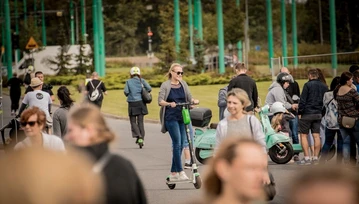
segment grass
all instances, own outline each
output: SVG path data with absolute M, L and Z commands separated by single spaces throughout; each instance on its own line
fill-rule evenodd
M 219 85 L 212 85 L 190 86 L 190 90 L 193 97 L 200 100 L 199 107 L 204 107 L 208 108 L 212 110 L 212 122 L 218 122 L 219 114 L 217 103 L 219 89 L 227 85 L 225 84 L 221 84 Z M 103 102 L 102 109 L 103 112 L 123 117 L 128 117 L 128 112 L 126 98 L 122 90 L 109 90 L 108 93 Z M 159 88 L 153 88 L 152 94 L 153 100 L 151 104 L 148 104 L 148 108 L 149 114 L 144 118 L 154 120 L 159 120 L 159 110 L 160 108 L 157 103 Z M 270 81 L 266 81 L 262 82 L 257 82 L 257 86 L 262 105 L 264 106 L 265 98 L 268 92 L 268 89 L 272 82 Z M 83 96 L 72 86 L 67 86 L 72 94 L 72 98 L 78 103 L 83 101 Z M 302 90 L 304 84 L 308 80 L 297 80 L 298 83 Z M 54 86 L 53 91 L 55 95 L 59 86 Z M 56 98 L 55 104 L 59 104 L 59 102 Z M 9 92 L 5 87 L 4 92 Z M 327 79 L 328 83 L 330 83 L 330 79 Z M 24 90 L 21 92 L 24 93 Z

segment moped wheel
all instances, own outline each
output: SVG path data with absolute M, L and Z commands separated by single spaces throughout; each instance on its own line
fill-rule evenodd
M 201 150 L 204 150 L 200 148 L 196 148 L 195 150 L 195 154 L 197 161 L 198 161 L 202 164 L 206 164 L 204 163 L 209 159 L 207 158 L 202 158 L 200 155 Z
M 196 176 L 195 178 L 196 182 L 194 185 L 194 186 L 196 189 L 200 189 L 202 184 L 202 180 L 201 180 L 200 176 Z
M 272 161 L 278 164 L 285 164 L 289 162 L 290 161 L 294 154 L 293 148 L 289 142 L 286 142 L 282 143 L 278 143 L 269 149 L 269 155 Z

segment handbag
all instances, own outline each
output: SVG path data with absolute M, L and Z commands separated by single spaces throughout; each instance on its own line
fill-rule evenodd
M 345 128 L 353 128 L 356 122 L 357 118 L 356 118 L 345 116 L 342 117 L 341 125 Z
M 150 92 L 149 92 L 145 89 L 141 79 L 140 80 L 142 88 L 142 92 L 141 93 L 143 102 L 146 103 L 151 103 L 152 101 L 152 96 Z

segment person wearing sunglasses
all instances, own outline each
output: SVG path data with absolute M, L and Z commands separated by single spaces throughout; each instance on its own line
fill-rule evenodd
M 43 131 L 46 124 L 46 116 L 44 112 L 39 108 L 34 106 L 29 108 L 22 112 L 20 119 L 20 123 L 21 127 L 24 131 L 26 138 L 22 141 L 16 144 L 14 148 L 16 150 L 29 147 L 41 147 L 57 151 L 65 151 L 65 147 L 63 141 L 58 137 L 53 135 L 45 134 Z
M 188 102 L 199 103 L 199 100 L 193 99 L 188 86 L 186 82 L 182 80 L 183 73 L 183 69 L 181 65 L 177 63 L 173 63 L 169 69 L 167 76 L 168 76 L 168 80 L 162 83 L 160 89 L 158 99 L 158 103 L 161 107 L 160 111 L 161 131 L 163 133 L 169 132 L 172 142 L 173 151 L 171 173 L 169 179 L 172 181 L 185 180 L 189 179 L 183 170 L 181 159 L 182 150 L 184 149 L 186 164 L 185 168 L 190 165 L 190 159 L 189 146 L 186 138 L 186 134 L 185 125 L 184 125 L 181 111 L 181 107 L 177 106 L 176 107 L 176 103 L 184 102 Z M 190 131 L 192 128 L 190 125 Z

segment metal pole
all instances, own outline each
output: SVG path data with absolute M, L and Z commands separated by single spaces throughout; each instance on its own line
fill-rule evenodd
M 197 0 L 194 0 L 194 29 L 196 32 L 196 37 L 198 37 L 198 19 L 199 21 L 198 15 L 198 11 Z
M 74 27 L 74 9 L 73 0 L 70 0 L 70 44 L 73 45 L 75 44 L 75 40 Z
M 236 0 L 236 6 L 239 7 L 240 5 L 240 0 Z
M 192 0 L 188 0 L 188 16 L 189 32 L 189 42 L 190 56 L 192 63 L 194 60 L 194 52 L 193 35 L 193 22 L 192 5 Z
M 23 0 L 23 6 L 24 20 L 24 25 L 27 26 L 27 4 L 26 0 Z
M 202 11 L 201 0 L 195 0 L 197 1 L 198 11 L 198 32 L 200 40 L 203 41 L 203 32 L 202 17 Z
M 180 16 L 179 11 L 180 13 L 179 4 L 179 0 L 174 0 L 174 20 L 175 26 L 174 30 L 175 36 L 175 49 L 177 54 L 176 59 L 178 59 L 178 56 L 180 52 Z
M 102 0 L 98 0 L 98 5 L 97 9 L 98 9 L 97 15 L 98 19 L 99 39 L 99 46 L 100 64 L 100 76 L 103 77 L 105 76 L 105 71 L 106 67 L 105 60 L 105 41 L 104 30 L 103 17 L 103 13 Z
M 294 68 L 297 68 L 298 66 L 298 60 L 297 55 L 298 55 L 297 38 L 297 29 L 296 12 L 296 2 L 294 1 L 292 1 L 292 35 L 293 53 L 293 62 Z
M 79 29 L 78 14 L 78 4 L 74 2 L 75 4 L 75 20 L 76 28 L 75 26 L 76 34 L 76 44 L 79 44 Z
M 268 55 L 270 68 L 271 70 L 272 68 L 271 58 L 273 58 L 273 52 L 274 54 L 273 47 L 273 35 L 272 18 L 272 11 L 271 0 L 266 0 L 267 19 L 268 35 L 268 47 L 269 57 Z
M 321 45 L 323 45 L 323 34 L 322 21 L 322 17 L 321 4 L 321 0 L 318 0 L 319 13 L 319 17 L 320 31 L 320 37 Z
M 239 62 L 243 62 L 243 52 L 242 41 L 238 41 L 237 43 L 238 55 L 238 60 Z
M 86 4 L 85 0 L 81 0 L 80 2 L 81 18 L 81 36 L 84 43 L 84 44 L 87 43 L 86 34 L 86 22 L 85 17 L 86 19 L 86 13 L 85 4 Z
M 247 69 L 248 67 L 248 57 L 250 49 L 249 38 L 248 32 L 249 28 L 249 24 L 248 9 L 248 0 L 246 0 L 245 5 L 245 17 L 246 15 L 245 22 L 244 30 L 245 34 L 244 32 L 245 38 L 245 62 Z
M 337 72 L 337 54 L 336 35 L 336 24 L 335 5 L 335 0 L 329 0 L 330 18 L 330 34 L 331 48 L 332 58 L 331 56 L 331 61 L 333 72 L 333 76 L 336 76 Z
M 1 26 L 0 24 L 1 28 L 2 45 L 3 47 L 1 48 L 2 50 L 5 45 L 6 40 L 5 35 L 5 29 L 6 31 L 5 24 L 5 16 L 4 9 L 5 11 L 4 6 L 5 0 L 0 0 L 0 8 Z M 6 65 L 6 58 L 3 54 L 1 56 L 3 57 L 0 59 L 4 65 L 5 63 Z
M 12 78 L 12 54 L 11 35 L 11 26 L 10 15 L 10 11 L 9 0 L 5 0 L 4 4 L 5 22 L 5 55 L 7 63 L 7 77 L 8 79 Z
M 223 17 L 222 0 L 216 0 L 216 9 L 217 19 L 217 23 L 218 29 L 217 27 L 218 33 L 218 42 L 219 54 L 218 58 L 220 59 L 216 60 L 219 62 L 219 72 L 220 74 L 224 74 L 225 73 L 224 58 L 224 38 L 223 21 Z
M 284 61 L 283 66 L 287 67 L 286 66 L 288 65 L 287 52 L 287 37 L 286 20 L 286 4 L 285 0 L 281 0 L 281 19 L 282 37 L 282 53 Z
M 18 9 L 18 2 L 19 1 L 15 0 L 15 34 L 18 35 L 19 35 L 19 24 L 18 26 L 19 22 Z M 17 64 L 17 63 L 20 58 L 20 51 L 18 47 L 15 51 L 15 64 Z
M 98 24 L 97 11 L 98 13 L 97 6 L 97 1 L 99 0 L 93 0 L 92 8 L 93 24 L 93 32 L 94 50 L 94 65 L 95 71 L 99 73 L 100 72 L 99 51 L 99 43 L 98 28 Z
M 36 3 L 37 5 L 37 0 L 34 0 L 34 12 L 35 16 L 34 14 L 35 27 L 37 30 L 37 7 Z
M 42 17 L 42 42 L 43 46 L 47 46 L 46 33 L 45 15 L 44 10 L 45 10 L 44 5 L 44 0 L 41 0 Z

